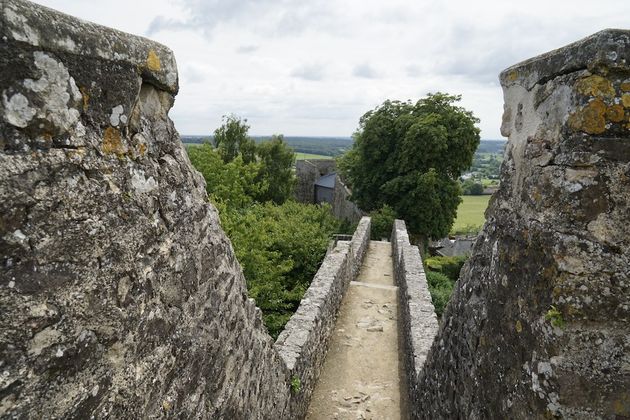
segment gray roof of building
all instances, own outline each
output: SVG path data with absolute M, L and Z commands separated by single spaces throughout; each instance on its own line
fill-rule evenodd
M 335 172 L 328 174 L 321 177 L 315 182 L 315 185 L 318 186 L 326 188 L 334 189 L 336 174 Z

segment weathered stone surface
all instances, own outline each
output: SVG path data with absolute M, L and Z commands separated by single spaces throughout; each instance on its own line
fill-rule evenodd
M 369 244 L 371 222 L 368 217 L 363 217 L 350 241 L 340 241 L 326 256 L 303 298 L 297 311 L 291 318 L 278 338 L 275 346 L 290 372 L 292 379 L 299 380 L 300 385 L 299 390 L 293 390 L 290 411 L 295 418 L 303 418 L 306 414 L 312 393 L 323 365 L 335 324 L 336 318 L 341 302 L 350 282 L 356 278 Z
M 463 270 L 420 379 L 420 418 L 627 418 L 630 414 L 630 109 L 626 101 L 630 79 L 630 31 L 606 30 L 569 46 L 511 67 L 500 75 L 506 101 L 502 131 L 509 139 L 501 176 L 501 187 L 490 202 L 486 223 Z
M 230 244 L 220 228 L 216 211 L 207 201 L 203 179 L 192 168 L 168 114 L 178 85 L 173 53 L 159 44 L 75 19 L 27 2 L 3 0 L 0 24 L 0 336 L 0 418 L 289 418 L 290 375 L 261 323 L 260 313 L 246 295 L 245 283 Z
M 338 175 L 335 178 L 335 182 L 333 194 L 333 199 L 332 210 L 335 217 L 341 220 L 347 220 L 354 223 L 359 221 L 366 213 L 361 210 L 356 204 L 350 201 L 351 191 L 343 182 Z
M 420 253 L 418 247 L 410 245 L 409 238 L 404 221 L 396 219 L 393 226 L 391 240 L 395 279 L 399 289 L 398 293 L 400 320 L 400 330 L 402 339 L 409 406 L 409 413 L 412 418 L 420 417 L 421 404 L 419 402 L 420 393 L 418 380 L 421 376 L 426 357 L 438 331 L 438 323 L 428 286 Z

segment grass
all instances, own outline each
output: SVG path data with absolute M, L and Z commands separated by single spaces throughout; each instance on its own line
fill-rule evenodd
M 485 221 L 484 213 L 488 205 L 491 195 L 482 195 L 478 196 L 462 196 L 462 202 L 458 207 L 456 219 L 451 230 L 451 234 L 466 233 L 474 233 L 478 232 Z
M 334 159 L 333 157 L 329 156 L 313 154 L 297 152 L 296 155 L 296 160 L 315 159 Z
M 297 152 L 295 154 L 296 156 L 296 160 L 315 159 L 334 159 L 333 157 L 324 155 L 313 154 Z M 202 145 L 198 143 L 185 143 L 183 144 L 187 147 L 197 147 Z

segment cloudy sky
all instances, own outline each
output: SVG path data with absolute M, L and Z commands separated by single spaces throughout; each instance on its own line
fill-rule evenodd
M 223 114 L 233 113 L 248 119 L 253 135 L 277 134 L 313 136 L 349 136 L 356 129 L 359 116 L 388 99 L 417 99 L 429 92 L 439 91 L 463 95 L 462 104 L 481 119 L 482 138 L 498 139 L 502 109 L 502 93 L 496 77 L 501 70 L 524 59 L 561 46 L 607 27 L 630 28 L 630 0 L 569 1 L 530 0 L 524 1 L 326 0 L 37 0 L 37 2 L 75 16 L 159 41 L 174 50 L 179 65 L 180 91 L 170 114 L 181 134 L 209 134 L 219 125 Z

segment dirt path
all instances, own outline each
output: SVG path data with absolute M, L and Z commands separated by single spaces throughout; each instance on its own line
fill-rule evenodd
M 323 369 L 313 394 L 307 417 L 311 420 L 326 419 L 394 419 L 407 418 L 401 397 L 405 393 L 400 388 L 402 363 L 399 362 L 399 343 L 397 321 L 397 288 L 394 284 L 390 242 L 371 241 L 357 280 L 351 283 L 342 303 L 334 332 Z

